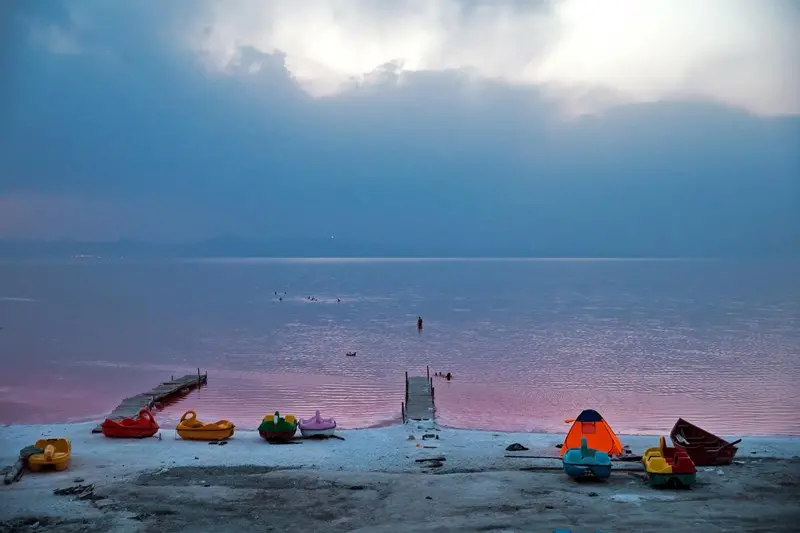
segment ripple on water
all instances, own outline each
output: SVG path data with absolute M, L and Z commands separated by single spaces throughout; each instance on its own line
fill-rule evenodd
M 278 410 L 306 417 L 318 409 L 337 418 L 343 427 L 365 427 L 399 420 L 404 372 L 453 372 L 453 382 L 434 378 L 439 420 L 449 426 L 503 430 L 565 431 L 563 420 L 587 408 L 599 409 L 617 431 L 666 433 L 679 415 L 718 433 L 800 435 L 800 352 L 800 304 L 792 291 L 795 269 L 747 269 L 721 263 L 549 261 L 483 262 L 228 262 L 138 265 L 29 265 L 21 268 L 0 264 L 0 297 L 9 311 L 0 331 L 0 422 L 55 422 L 110 411 L 123 397 L 141 393 L 171 376 L 209 369 L 209 385 L 166 406 L 157 416 L 164 426 L 175 424 L 185 409 L 194 408 L 204 420 L 227 418 L 243 428 L 254 428 L 265 414 Z M 290 293 L 284 302 L 275 302 L 273 291 Z M 419 314 L 426 320 L 420 335 L 414 325 Z M 13 299 L 25 296 L 38 305 L 20 305 Z M 302 300 L 307 294 L 320 299 L 316 303 Z M 355 349 L 355 359 L 343 354 Z

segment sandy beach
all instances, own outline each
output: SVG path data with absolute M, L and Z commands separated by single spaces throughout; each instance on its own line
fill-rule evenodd
M 640 463 L 617 462 L 610 481 L 597 483 L 576 483 L 562 474 L 557 447 L 562 435 L 492 432 L 434 428 L 416 424 L 339 432 L 344 440 L 304 441 L 291 445 L 268 445 L 253 431 L 240 431 L 224 446 L 178 440 L 173 430 L 161 430 L 161 439 L 113 440 L 90 432 L 94 423 L 38 426 L 15 425 L 1 427 L 0 463 L 9 466 L 23 447 L 44 436 L 70 438 L 74 451 L 69 471 L 25 475 L 20 482 L 0 487 L 0 531 L 131 531 L 238 531 L 248 528 L 272 531 L 498 531 L 548 531 L 563 527 L 577 532 L 663 532 L 687 531 L 722 532 L 793 531 L 800 518 L 800 438 L 744 438 L 735 465 L 718 468 L 699 467 L 697 484 L 692 490 L 674 491 L 650 489 L 643 481 Z M 635 455 L 657 443 L 657 436 L 619 436 Z M 526 451 L 508 452 L 505 447 L 516 442 L 530 448 Z M 57 495 L 53 491 L 72 487 L 75 494 Z

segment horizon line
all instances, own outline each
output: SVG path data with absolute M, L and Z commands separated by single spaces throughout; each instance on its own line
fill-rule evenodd
M 141 257 L 134 255 L 127 259 L 125 255 L 113 256 L 75 254 L 68 257 L 0 257 L 0 262 L 79 262 L 106 261 L 111 262 L 129 260 L 139 262 L 232 262 L 372 262 L 376 261 L 393 262 L 410 262 L 481 261 L 532 261 L 546 262 L 571 261 L 709 261 L 763 259 L 798 259 L 794 257 L 741 257 L 707 256 L 617 256 L 610 257 L 596 256 L 367 256 L 227 256 Z

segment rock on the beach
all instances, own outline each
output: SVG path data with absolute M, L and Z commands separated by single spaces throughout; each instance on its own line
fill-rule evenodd
M 86 491 L 92 491 L 94 487 L 91 485 L 75 485 L 75 486 L 58 489 L 54 489 L 53 492 L 54 495 L 69 495 L 80 494 Z
M 513 443 L 506 448 L 506 451 L 526 451 L 530 449 L 518 443 Z

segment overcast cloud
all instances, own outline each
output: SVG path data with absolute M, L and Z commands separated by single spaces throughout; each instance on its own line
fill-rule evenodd
M 32 0 L 4 6 L 0 94 L 0 237 L 146 238 L 160 240 L 198 239 L 224 233 L 263 238 L 320 238 L 332 234 L 350 241 L 395 243 L 488 242 L 522 250 L 558 245 L 587 250 L 620 245 L 627 250 L 652 250 L 655 243 L 678 253 L 792 253 L 800 231 L 800 82 L 800 7 L 793 1 L 745 0 L 533 1 L 373 0 L 109 2 Z

